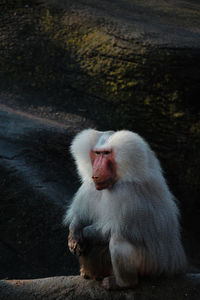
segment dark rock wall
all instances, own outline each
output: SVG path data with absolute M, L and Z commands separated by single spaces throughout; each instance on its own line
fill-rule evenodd
M 84 116 L 94 121 L 98 129 L 117 129 L 126 128 L 138 132 L 148 140 L 160 158 L 171 188 L 183 206 L 188 215 L 194 212 L 198 216 L 200 212 L 199 194 L 200 190 L 200 112 L 199 108 L 200 80 L 200 51 L 198 47 L 176 47 L 168 45 L 156 45 L 145 40 L 130 37 L 118 26 L 113 21 L 98 15 L 98 7 L 95 19 L 82 7 L 78 10 L 70 1 L 66 1 L 64 7 L 51 6 L 35 1 L 8 1 L 0 0 L 0 36 L 1 40 L 0 55 L 0 86 L 3 91 L 9 91 L 26 95 L 25 102 L 36 107 L 42 105 Z

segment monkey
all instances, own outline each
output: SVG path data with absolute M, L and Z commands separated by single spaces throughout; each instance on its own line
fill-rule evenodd
M 153 276 L 170 276 L 183 273 L 186 269 L 187 259 L 181 242 L 179 217 L 180 213 L 174 197 L 167 184 L 159 161 L 147 142 L 139 134 L 127 130 L 113 131 L 99 131 L 92 129 L 86 129 L 76 135 L 71 144 L 71 152 L 76 164 L 81 181 L 81 185 L 68 208 L 64 217 L 64 223 L 69 226 L 69 234 L 68 243 L 70 251 L 79 257 L 81 277 L 99 280 L 105 289 L 116 289 L 133 288 L 138 284 L 140 277 Z

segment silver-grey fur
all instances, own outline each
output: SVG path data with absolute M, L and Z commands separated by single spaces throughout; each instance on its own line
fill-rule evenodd
M 92 237 L 92 232 L 91 228 L 94 228 L 95 236 L 98 231 L 101 236 L 109 241 L 110 251 L 114 274 L 118 285 L 124 287 L 136 284 L 138 274 L 145 275 L 174 274 L 179 273 L 184 271 L 186 267 L 186 257 L 180 239 L 179 210 L 169 189 L 163 176 L 160 164 L 154 153 L 146 142 L 138 134 L 125 130 L 106 133 L 90 129 L 83 131 L 74 138 L 71 147 L 71 151 L 76 163 L 82 182 L 81 186 L 75 195 L 71 205 L 66 212 L 65 221 L 76 233 L 84 229 Z M 97 191 L 91 178 L 92 172 L 92 168 L 89 153 L 91 149 L 95 149 L 96 147 L 113 148 L 115 155 L 115 160 L 117 164 L 117 172 L 119 179 L 112 189 L 108 189 Z

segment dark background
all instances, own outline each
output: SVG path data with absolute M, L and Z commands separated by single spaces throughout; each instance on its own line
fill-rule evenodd
M 62 218 L 68 201 L 78 187 L 79 183 L 68 148 L 75 133 L 89 126 L 102 130 L 129 129 L 141 134 L 149 143 L 160 159 L 169 185 L 179 202 L 182 217 L 183 239 L 190 263 L 198 268 L 200 264 L 200 239 L 200 203 L 199 199 L 200 185 L 200 106 L 199 102 L 200 86 L 200 54 L 199 45 L 200 11 L 198 1 L 189 1 L 180 8 L 175 1 L 150 3 L 150 7 L 145 1 L 130 3 L 130 1 L 74 1 L 61 1 L 59 7 L 55 1 L 26 1 L 0 0 L 0 104 L 11 107 L 14 111 L 19 110 L 41 118 L 53 120 L 67 126 L 61 133 L 42 129 L 38 132 L 34 129 L 27 134 L 21 134 L 11 141 L 17 146 L 23 145 L 25 163 L 35 167 L 47 178 L 45 182 L 51 182 L 52 178 L 68 189 L 69 196 L 63 205 L 49 201 L 48 195 L 34 190 L 34 184 L 27 186 L 25 179 L 13 168 L 8 168 L 5 163 L 0 166 L 0 226 L 0 258 L 1 278 L 24 278 L 70 274 L 76 274 L 78 270 L 76 262 L 67 251 L 67 231 L 62 225 Z M 150 25 L 159 29 L 153 33 L 149 32 Z M 137 34 L 133 35 L 134 27 Z

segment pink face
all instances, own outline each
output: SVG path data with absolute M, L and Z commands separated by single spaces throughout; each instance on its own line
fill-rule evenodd
M 96 149 L 90 151 L 90 155 L 93 169 L 92 178 L 95 184 L 95 186 L 97 190 L 108 189 L 112 187 L 115 183 L 117 181 L 116 164 L 114 157 L 114 153 L 112 150 L 104 149 Z

